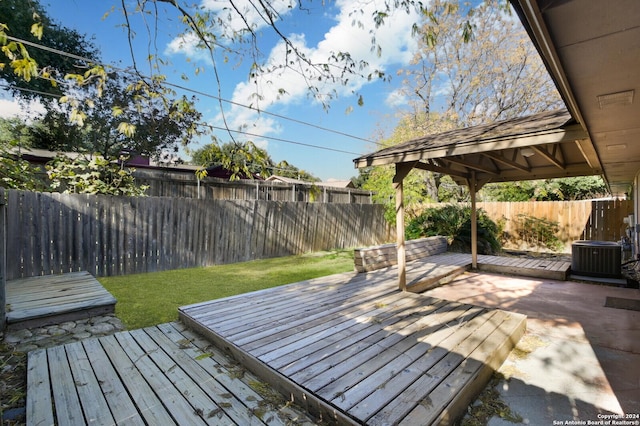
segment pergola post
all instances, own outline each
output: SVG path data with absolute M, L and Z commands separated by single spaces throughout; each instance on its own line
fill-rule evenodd
M 406 274 L 405 232 L 403 193 L 403 180 L 412 168 L 412 164 L 402 163 L 396 163 L 396 173 L 393 179 L 393 187 L 395 191 L 396 223 L 396 240 L 398 272 L 398 286 L 401 291 L 407 291 Z
M 476 193 L 477 183 L 476 179 L 475 172 L 471 172 L 471 178 L 469 183 L 469 187 L 471 202 L 471 243 L 472 265 L 472 269 L 477 269 L 477 258 L 478 254 L 477 243 L 477 218 L 476 197 Z

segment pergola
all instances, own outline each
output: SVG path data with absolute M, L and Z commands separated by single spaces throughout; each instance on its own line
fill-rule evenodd
M 457 183 L 469 186 L 471 201 L 472 267 L 477 269 L 477 238 L 476 193 L 486 183 L 594 175 L 603 174 L 600 161 L 587 132 L 576 122 L 566 110 L 560 110 L 478 126 L 425 136 L 354 159 L 355 168 L 383 165 L 395 165 L 393 184 L 396 194 L 396 222 L 399 289 L 407 291 L 404 228 L 403 180 L 413 168 L 450 175 Z

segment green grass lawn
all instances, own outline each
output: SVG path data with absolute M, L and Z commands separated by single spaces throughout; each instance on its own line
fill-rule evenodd
M 186 305 L 291 283 L 313 278 L 354 270 L 352 249 L 300 255 L 200 268 L 185 269 L 151 273 L 99 278 L 100 283 L 117 299 L 116 314 L 129 330 L 177 320 L 177 308 Z

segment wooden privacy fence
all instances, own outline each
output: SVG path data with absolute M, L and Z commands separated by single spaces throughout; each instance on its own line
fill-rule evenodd
M 229 263 L 315 251 L 378 244 L 389 241 L 390 229 L 384 219 L 382 205 L 226 200 L 201 200 L 184 198 L 126 197 L 31 192 L 0 189 L 0 200 L 6 198 L 6 275 L 7 279 L 86 270 L 97 276 L 108 276 Z
M 504 231 L 512 235 L 517 234 L 518 218 L 522 215 L 558 223 L 558 230 L 557 237 L 565 244 L 564 251 L 570 251 L 572 242 L 578 240 L 620 241 L 626 234 L 627 224 L 624 223 L 624 218 L 633 214 L 633 202 L 629 200 L 587 200 L 583 201 L 551 202 L 534 201 L 530 202 L 481 202 L 476 205 L 485 211 L 490 218 L 496 222 L 506 218 Z

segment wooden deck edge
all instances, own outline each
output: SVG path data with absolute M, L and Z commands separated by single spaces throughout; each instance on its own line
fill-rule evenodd
M 407 286 L 407 290 L 413 293 L 420 293 L 448 283 L 454 280 L 458 276 L 472 269 L 470 264 L 457 267 L 457 268 L 444 274 L 434 276 L 430 276 L 412 282 Z
M 345 413 L 308 391 L 270 367 L 265 363 L 249 354 L 211 330 L 197 322 L 179 308 L 178 312 L 180 321 L 188 328 L 202 335 L 220 349 L 228 352 L 239 363 L 294 403 L 306 410 L 308 414 L 330 424 L 345 425 L 359 425 L 359 423 Z
M 107 315 L 115 313 L 115 298 L 113 303 L 97 306 L 93 306 L 90 308 L 80 308 L 66 312 L 56 313 L 52 315 L 43 315 L 34 317 L 20 318 L 12 317 L 8 312 L 7 319 L 7 330 L 13 331 L 25 329 L 29 328 L 42 327 L 58 324 L 65 322 L 79 320 L 97 316 Z
M 471 403 L 476 399 L 489 383 L 493 375 L 499 369 L 525 333 L 527 317 L 521 314 L 511 313 L 509 314 L 521 318 L 511 332 L 494 351 L 487 361 L 482 364 L 481 368 L 476 371 L 471 379 L 468 380 L 463 392 L 458 393 L 441 413 L 433 424 L 452 424 L 463 417 Z
M 568 276 L 568 270 L 562 271 L 552 271 L 536 268 L 524 268 L 509 266 L 484 263 L 478 262 L 478 270 L 486 272 L 499 273 L 509 275 L 522 276 L 536 278 L 549 279 L 562 281 L 566 281 Z

